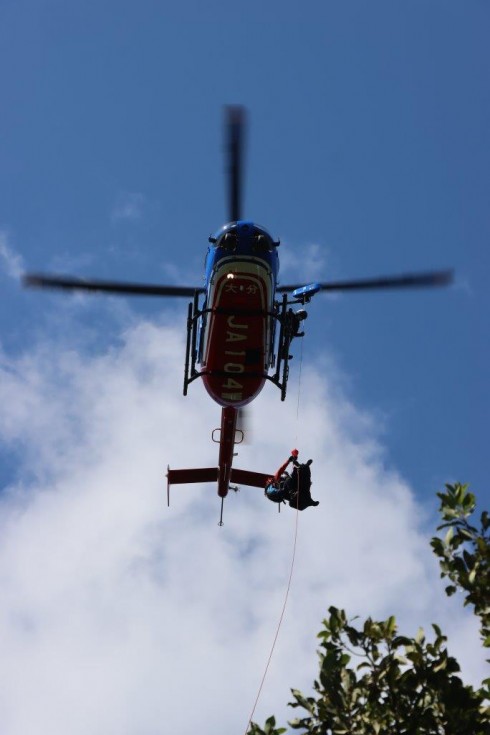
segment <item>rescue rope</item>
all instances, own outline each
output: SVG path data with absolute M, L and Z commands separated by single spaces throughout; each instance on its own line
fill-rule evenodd
M 299 481 L 300 477 L 298 471 L 297 476 L 297 502 L 295 518 L 293 549 L 289 575 L 286 591 L 282 608 L 267 662 L 265 668 L 259 687 L 252 710 L 249 717 L 244 733 L 246 735 L 248 731 L 258 703 L 271 661 L 282 624 L 288 599 L 291 584 L 295 561 L 298 531 L 300 486 Z M 298 395 L 296 421 L 296 443 L 298 436 L 298 426 L 299 408 L 301 384 L 301 373 L 303 354 L 303 339 L 301 339 L 301 348 L 300 363 L 298 385 Z

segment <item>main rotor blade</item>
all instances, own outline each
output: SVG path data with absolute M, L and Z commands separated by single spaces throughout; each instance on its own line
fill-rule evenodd
M 134 295 L 151 296 L 186 297 L 192 297 L 196 291 L 203 292 L 204 288 L 129 283 L 79 278 L 64 276 L 33 274 L 25 274 L 22 278 L 23 286 L 28 287 L 70 290 L 76 290 Z
M 445 270 L 443 271 L 437 271 L 405 274 L 397 276 L 388 276 L 342 281 L 336 281 L 321 283 L 318 284 L 319 290 L 330 291 L 367 290 L 409 288 L 432 287 L 449 285 L 453 279 L 453 270 Z M 281 286 L 277 288 L 277 292 L 287 293 L 295 290 L 305 285 L 305 283 Z
M 229 106 L 225 108 L 226 112 L 226 134 L 228 178 L 227 182 L 228 190 L 229 221 L 237 221 L 241 219 L 242 201 L 242 166 L 244 142 L 246 119 L 246 115 L 245 108 L 241 106 Z

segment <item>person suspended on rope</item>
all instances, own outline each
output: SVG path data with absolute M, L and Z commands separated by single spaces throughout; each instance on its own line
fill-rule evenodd
M 265 496 L 273 502 L 280 503 L 289 503 L 290 507 L 302 510 L 310 506 L 318 506 L 319 502 L 312 499 L 310 490 L 311 486 L 311 473 L 310 466 L 312 462 L 311 458 L 306 464 L 300 464 L 297 459 L 299 453 L 297 449 L 293 449 L 289 458 L 279 468 L 273 477 L 269 478 L 264 492 Z M 293 469 L 290 475 L 286 470 L 290 463 L 293 463 Z

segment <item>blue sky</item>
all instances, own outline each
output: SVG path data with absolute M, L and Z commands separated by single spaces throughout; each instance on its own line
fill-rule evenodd
M 99 396 L 113 428 L 121 422 L 116 395 L 110 403 L 94 377 L 102 364 L 113 365 L 105 379 L 121 385 L 120 401 L 134 408 L 124 418 L 141 426 L 135 463 L 150 462 L 148 448 L 158 454 L 159 465 L 198 464 L 214 452 L 208 436 L 220 413 L 195 384 L 184 401 L 180 397 L 186 303 L 182 302 L 75 298 L 23 292 L 17 274 L 25 268 L 113 278 L 200 285 L 207 236 L 225 221 L 222 105 L 244 103 L 249 112 L 244 213 L 281 238 L 282 282 L 368 276 L 454 266 L 457 280 L 451 289 L 424 292 L 317 296 L 310 306 L 304 348 L 302 403 L 329 396 L 309 423 L 290 428 L 293 435 L 322 426 L 324 444 L 315 445 L 315 462 L 323 462 L 322 488 L 332 494 L 344 460 L 340 439 L 377 471 L 367 482 L 366 496 L 390 494 L 395 475 L 413 500 L 408 505 L 422 524 L 434 521 L 435 493 L 447 480 L 469 481 L 482 502 L 488 502 L 486 428 L 489 409 L 487 316 L 490 166 L 489 9 L 485 2 L 308 2 L 233 3 L 87 2 L 4 1 L 0 8 L 0 254 L 0 339 L 7 401 L 0 454 L 0 475 L 7 500 L 22 487 L 23 498 L 43 498 L 40 483 L 66 476 L 70 465 L 76 485 L 92 460 L 88 435 L 102 418 L 89 413 Z M 263 472 L 276 467 L 288 453 L 290 436 L 279 422 L 295 416 L 295 369 L 287 408 L 269 386 L 255 404 L 258 446 L 245 450 L 248 464 Z M 146 371 L 154 375 L 159 329 L 175 348 L 165 377 L 153 385 L 165 390 L 164 425 L 162 437 L 146 435 L 141 401 L 128 399 Z M 174 425 L 185 417 L 196 432 L 191 449 L 176 442 Z M 147 329 L 148 364 L 139 365 L 137 335 Z M 206 533 L 187 504 L 189 540 Z M 126 445 L 108 431 L 105 446 L 110 468 L 109 447 Z M 334 504 L 347 529 L 352 519 L 337 499 Z M 396 595 L 385 594 L 386 613 L 396 613 Z M 134 384 L 117 371 L 134 369 Z M 10 539 L 21 539 L 21 530 L 13 525 Z M 88 407 L 73 393 L 75 389 L 87 396 Z M 39 421 L 28 417 L 38 407 Z

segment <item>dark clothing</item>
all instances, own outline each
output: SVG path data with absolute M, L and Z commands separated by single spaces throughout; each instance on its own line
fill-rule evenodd
M 318 501 L 313 501 L 310 493 L 311 483 L 311 476 L 310 463 L 305 464 L 295 464 L 292 474 L 288 481 L 289 496 L 289 503 L 290 507 L 302 510 L 310 506 L 315 506 L 319 504 Z

